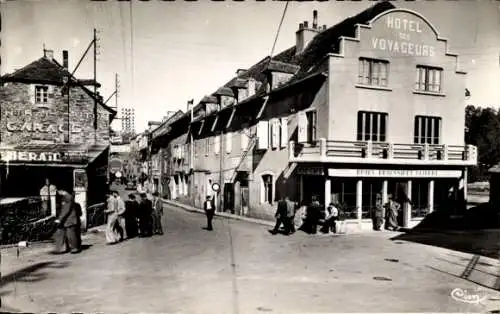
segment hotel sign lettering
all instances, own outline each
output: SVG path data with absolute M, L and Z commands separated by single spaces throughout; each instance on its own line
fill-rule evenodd
M 412 170 L 390 169 L 328 169 L 328 175 L 334 177 L 369 177 L 392 178 L 458 178 L 462 174 L 460 170 L 428 170 L 424 169 Z
M 412 14 L 405 14 L 404 17 L 396 17 L 394 13 L 389 13 L 382 18 L 384 27 L 382 33 L 395 34 L 395 38 L 371 37 L 371 45 L 373 49 L 381 50 L 393 53 L 411 56 L 433 57 L 435 54 L 435 46 L 419 42 L 418 39 L 422 37 L 423 30 L 427 23 Z
M 86 160 L 87 156 L 84 152 L 66 152 L 62 153 L 58 152 L 36 152 L 24 151 L 6 150 L 2 150 L 0 153 L 0 161 L 7 162 L 21 161 L 22 162 L 73 162 Z

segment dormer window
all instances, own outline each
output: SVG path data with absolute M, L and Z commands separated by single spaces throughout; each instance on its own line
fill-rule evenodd
M 38 104 L 48 104 L 48 87 L 46 86 L 35 86 L 35 103 Z

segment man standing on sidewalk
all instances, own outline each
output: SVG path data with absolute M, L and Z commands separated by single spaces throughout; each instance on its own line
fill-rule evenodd
M 77 209 L 75 205 L 73 196 L 65 190 L 59 190 L 58 193 L 62 197 L 61 206 L 61 212 L 55 222 L 57 223 L 60 229 L 56 236 L 56 250 L 51 253 L 56 254 L 61 254 L 66 253 L 68 245 L 71 250 L 71 253 L 75 254 L 81 251 L 79 235 L 77 229 L 80 225 L 80 218 L 77 212 Z
M 152 203 L 153 207 L 153 211 L 152 215 L 153 221 L 153 234 L 162 235 L 163 235 L 163 230 L 162 226 L 161 221 L 163 214 L 163 204 L 159 197 L 159 193 L 157 192 L 152 193 L 153 198 Z
M 206 230 L 212 231 L 213 229 L 212 222 L 215 210 L 215 205 L 213 200 L 211 196 L 209 195 L 207 195 L 206 200 L 204 203 L 204 209 L 207 219 L 207 225 Z

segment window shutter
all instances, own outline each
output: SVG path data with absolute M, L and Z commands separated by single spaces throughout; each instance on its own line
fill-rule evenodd
M 35 103 L 35 99 L 36 89 L 34 84 L 30 84 L 29 86 L 29 90 L 30 100 L 31 105 L 34 105 Z
M 248 148 L 248 137 L 245 131 L 247 130 L 245 128 L 240 134 L 241 143 L 241 147 L 242 151 L 246 151 Z
M 232 147 L 232 133 L 227 133 L 226 136 L 226 145 L 225 143 L 226 149 L 226 153 L 229 154 L 231 153 Z
M 271 129 L 271 134 L 272 148 L 276 149 L 277 148 L 279 147 L 279 139 L 280 141 L 279 134 L 279 121 L 278 119 L 274 119 L 272 120 Z
M 257 129 L 258 149 L 267 149 L 269 146 L 268 139 L 269 133 L 269 126 L 268 121 L 259 121 L 257 125 Z
M 214 139 L 214 151 L 216 155 L 219 154 L 220 150 L 220 136 L 215 136 Z
M 297 114 L 298 128 L 298 141 L 299 143 L 303 143 L 307 142 L 307 117 L 305 112 L 298 112 Z
M 282 119 L 281 117 L 281 127 L 280 140 L 281 144 L 280 147 L 282 148 L 286 148 L 288 144 L 288 119 L 287 117 L 283 117 Z

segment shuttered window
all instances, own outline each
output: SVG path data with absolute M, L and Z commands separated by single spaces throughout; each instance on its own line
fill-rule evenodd
M 388 83 L 389 62 L 384 60 L 380 60 L 365 58 L 359 58 L 358 81 L 359 84 L 387 87 Z
M 280 147 L 282 148 L 286 148 L 288 144 L 288 119 L 287 117 L 283 117 L 280 121 Z

